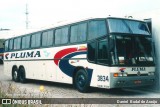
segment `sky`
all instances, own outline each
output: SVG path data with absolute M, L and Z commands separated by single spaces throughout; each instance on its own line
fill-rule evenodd
M 57 23 L 66 21 L 70 20 L 70 21 L 78 19 L 84 19 L 92 17 L 107 17 L 108 15 L 115 16 L 125 16 L 133 13 L 147 11 L 151 10 L 160 9 L 160 0 L 0 0 L 0 28 L 13 30 L 16 29 L 25 29 L 26 27 L 26 14 L 25 16 L 26 8 L 26 4 L 28 4 L 28 12 L 29 12 L 28 16 L 28 20 L 29 22 L 28 27 L 29 29 L 40 28 Z

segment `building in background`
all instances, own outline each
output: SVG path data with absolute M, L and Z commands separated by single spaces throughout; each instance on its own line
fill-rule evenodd
M 3 59 L 4 47 L 4 39 L 0 39 L 0 64 L 3 64 Z

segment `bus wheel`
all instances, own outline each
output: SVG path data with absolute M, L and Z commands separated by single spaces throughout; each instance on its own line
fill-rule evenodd
M 19 69 L 20 77 L 20 81 L 21 83 L 25 83 L 26 81 L 25 71 L 24 67 L 20 67 Z
M 75 78 L 74 83 L 74 84 L 78 91 L 84 93 L 88 91 L 89 87 L 88 77 L 86 72 L 82 69 L 78 70 L 76 74 L 74 80 Z
M 15 66 L 12 71 L 12 80 L 16 82 L 19 82 L 19 73 L 17 68 Z

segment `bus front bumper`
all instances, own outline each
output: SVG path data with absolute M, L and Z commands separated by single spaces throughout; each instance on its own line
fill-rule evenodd
M 127 77 L 113 77 L 113 76 L 109 79 L 111 80 L 110 83 L 110 88 L 116 88 L 131 87 L 142 86 L 149 85 L 153 85 L 155 82 L 155 76 L 153 75 L 151 76 L 141 76 Z

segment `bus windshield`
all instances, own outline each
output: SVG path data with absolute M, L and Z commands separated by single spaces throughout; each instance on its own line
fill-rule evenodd
M 153 65 L 153 55 L 152 51 L 151 38 L 147 37 L 137 36 L 128 36 L 114 35 L 110 35 L 110 49 L 111 61 L 111 65 L 125 65 L 129 66 L 136 65 L 144 66 Z
M 121 33 L 126 34 L 124 33 L 130 34 L 134 34 L 141 35 L 146 36 L 144 35 L 149 36 L 150 34 L 150 33 L 146 23 L 144 22 L 134 20 L 130 20 L 122 19 L 110 18 L 112 19 L 108 19 L 109 32 L 112 33 Z

